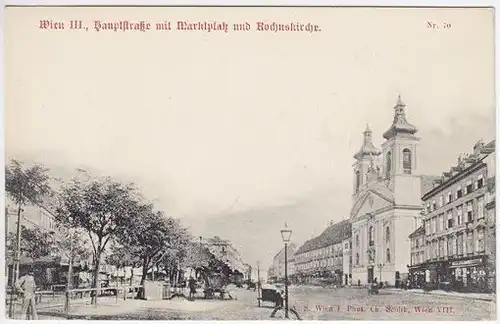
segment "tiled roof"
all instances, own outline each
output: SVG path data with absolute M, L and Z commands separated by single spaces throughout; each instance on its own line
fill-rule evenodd
M 296 249 L 296 245 L 293 243 L 289 243 L 287 246 L 287 251 L 288 255 L 292 255 Z M 276 258 L 280 256 L 280 255 L 284 253 L 284 248 L 285 250 L 284 246 L 279 252 L 275 254 L 274 258 Z
M 424 186 L 424 180 L 422 177 L 422 196 L 425 201 L 427 195 L 434 194 L 438 189 L 436 188 L 445 188 L 456 179 L 465 175 L 471 171 L 489 155 L 495 152 L 495 141 L 490 141 L 487 145 L 481 140 L 474 145 L 474 151 L 469 154 L 461 154 L 458 158 L 458 164 L 450 167 L 449 171 L 444 171 L 440 177 L 434 177 L 433 185 L 429 186 Z
M 325 229 L 323 233 L 316 237 L 312 239 L 305 242 L 295 253 L 296 254 L 304 253 L 313 250 L 339 243 L 348 238 L 351 237 L 351 224 L 348 219 L 334 224 Z

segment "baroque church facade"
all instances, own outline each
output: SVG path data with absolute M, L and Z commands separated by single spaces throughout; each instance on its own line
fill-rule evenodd
M 354 156 L 353 202 L 350 217 L 352 225 L 352 284 L 369 284 L 376 278 L 378 282 L 387 282 L 391 285 L 396 285 L 407 278 L 410 261 L 410 241 L 408 236 L 419 227 L 422 207 L 422 195 L 427 189 L 430 177 L 420 174 L 418 157 L 419 149 L 419 139 L 416 135 L 418 129 L 408 122 L 406 116 L 406 106 L 399 96 L 394 109 L 393 123 L 383 135 L 385 140 L 380 149 L 373 144 L 371 131 L 368 126 L 363 133 L 364 139 L 361 148 Z

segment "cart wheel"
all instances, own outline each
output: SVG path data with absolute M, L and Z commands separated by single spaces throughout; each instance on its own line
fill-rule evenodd
M 279 306 L 273 309 L 270 317 L 273 318 L 285 319 L 285 311 L 283 307 Z M 288 313 L 289 317 L 288 320 L 302 320 L 300 317 L 298 313 L 294 308 L 290 308 Z

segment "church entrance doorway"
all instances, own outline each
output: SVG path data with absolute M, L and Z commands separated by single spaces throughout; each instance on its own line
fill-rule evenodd
M 370 285 L 373 281 L 374 277 L 374 271 L 373 267 L 369 267 L 368 270 L 368 282 Z

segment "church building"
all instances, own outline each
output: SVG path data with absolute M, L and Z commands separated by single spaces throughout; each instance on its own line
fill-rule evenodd
M 407 121 L 405 110 L 406 106 L 399 96 L 394 109 L 394 119 L 388 130 L 382 135 L 385 140 L 380 149 L 374 146 L 372 139 L 372 131 L 367 127 L 363 134 L 364 138 L 361 148 L 354 156 L 353 202 L 350 217 L 352 225 L 352 281 L 354 285 L 371 283 L 376 277 L 377 282 L 382 282 L 397 286 L 407 278 L 410 261 L 410 244 L 409 235 L 421 225 L 422 195 L 431 187 L 434 177 L 422 176 L 419 169 L 419 138 L 415 136 L 418 129 Z

